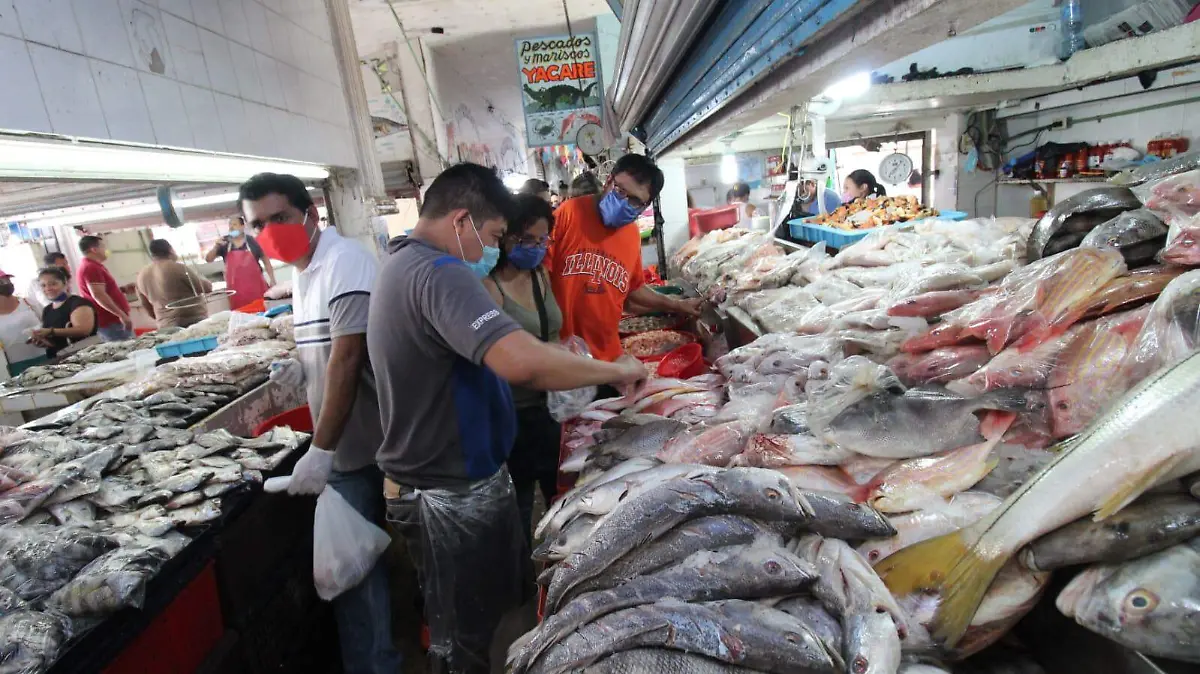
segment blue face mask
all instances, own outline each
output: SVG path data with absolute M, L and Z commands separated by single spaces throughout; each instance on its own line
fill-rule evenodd
M 69 296 L 68 292 L 64 291 L 51 300 L 54 302 L 65 302 Z
M 466 260 L 464 251 L 457 230 L 456 235 L 464 263 L 481 279 L 487 277 L 495 266 L 498 260 L 500 251 L 498 247 L 492 246 L 485 246 L 482 241 L 472 219 L 468 216 L 471 226 L 471 228 L 480 244 L 482 251 L 482 256 L 480 260 L 473 262 Z
M 547 251 L 546 246 L 536 245 L 516 245 L 508 254 L 508 258 L 516 268 L 524 270 L 531 270 L 536 268 L 541 265 Z
M 609 190 L 599 202 L 599 208 L 604 226 L 612 228 L 622 227 L 635 221 L 642 213 L 629 204 L 628 200 L 620 195 L 614 190 Z

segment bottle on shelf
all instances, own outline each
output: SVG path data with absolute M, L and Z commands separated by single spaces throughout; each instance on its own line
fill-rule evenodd
M 1088 172 L 1088 168 L 1090 153 L 1090 148 L 1086 145 L 1075 153 L 1074 175 L 1086 175 Z
M 1083 22 L 1081 0 L 1062 0 L 1060 19 L 1061 40 L 1058 57 L 1062 60 L 1067 60 L 1076 52 L 1085 48 L 1086 46 L 1083 34 Z

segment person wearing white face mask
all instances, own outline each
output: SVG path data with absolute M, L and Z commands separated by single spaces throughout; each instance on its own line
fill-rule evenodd
M 255 238 L 246 234 L 244 217 L 238 215 L 230 218 L 228 234 L 217 241 L 205 254 L 205 262 L 213 262 L 218 256 L 224 260 L 224 277 L 227 289 L 235 291 L 229 299 L 231 309 L 236 309 L 263 298 L 265 291 L 276 283 L 273 267 Z
M 430 632 L 432 672 L 489 672 L 489 646 L 501 616 L 533 596 L 532 571 L 513 486 L 504 464 L 512 449 L 517 424 L 510 384 L 537 390 L 566 390 L 601 384 L 632 385 L 646 377 L 645 368 L 632 357 L 609 362 L 582 357 L 541 341 L 502 311 L 479 281 L 494 269 L 508 219 L 513 217 L 513 198 L 493 170 L 474 164 L 458 164 L 437 175 L 425 194 L 417 223 L 410 236 L 392 240 L 371 301 L 366 342 L 377 385 L 384 438 L 376 458 L 387 477 L 384 487 L 388 520 L 404 538 L 420 578 Z

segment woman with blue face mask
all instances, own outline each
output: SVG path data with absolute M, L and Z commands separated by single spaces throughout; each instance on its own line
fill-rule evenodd
M 483 283 L 497 304 L 525 330 L 544 342 L 558 342 L 562 323 L 562 315 L 551 288 L 549 277 L 542 265 L 547 249 L 554 219 L 550 205 L 537 195 L 521 194 L 516 196 L 516 214 L 501 242 L 499 261 Z M 546 393 L 513 385 L 512 392 L 517 418 L 517 435 L 508 463 L 516 494 L 524 532 L 530 540 L 535 485 L 540 489 L 546 503 L 550 503 L 556 494 L 557 468 L 561 429 L 548 412 Z

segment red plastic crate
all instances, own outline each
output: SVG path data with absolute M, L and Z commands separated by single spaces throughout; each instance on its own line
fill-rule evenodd
M 740 221 L 741 213 L 739 203 L 725 206 L 698 211 L 689 215 L 689 235 L 693 238 L 711 231 L 732 227 Z
M 205 568 L 103 672 L 107 674 L 190 674 L 197 669 L 220 640 L 224 632 L 213 562 L 209 563 Z

